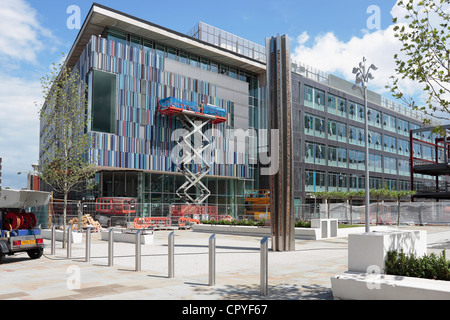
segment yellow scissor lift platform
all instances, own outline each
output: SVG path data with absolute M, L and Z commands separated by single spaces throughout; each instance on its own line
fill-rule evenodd
M 270 193 L 268 189 L 257 189 L 255 190 L 247 190 L 245 198 L 246 207 L 245 214 L 247 216 L 253 216 L 254 220 L 258 221 L 262 219 L 270 220 Z

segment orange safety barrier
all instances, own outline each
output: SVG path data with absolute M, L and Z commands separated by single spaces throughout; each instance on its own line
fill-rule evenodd
M 165 217 L 146 217 L 144 218 L 135 218 L 134 223 L 134 227 L 139 229 L 153 227 L 169 227 L 171 226 L 171 222 L 169 218 Z
M 186 225 L 186 223 L 192 224 L 190 223 L 200 224 L 200 222 L 199 220 L 185 217 L 182 217 L 178 219 L 178 224 L 181 228 L 182 227 Z

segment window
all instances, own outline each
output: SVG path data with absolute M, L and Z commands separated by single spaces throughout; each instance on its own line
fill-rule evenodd
M 93 70 L 89 75 L 90 93 L 89 93 L 91 105 L 91 113 L 92 123 L 91 130 L 108 133 L 115 133 L 116 93 L 116 75 L 114 74 L 97 70 Z
M 372 131 L 369 131 L 368 142 L 369 140 L 369 148 L 377 150 L 382 150 L 382 137 L 381 133 L 376 132 Z
M 345 123 L 337 122 L 338 121 L 329 120 L 328 123 L 328 139 L 335 141 L 346 142 L 347 142 L 347 127 Z
M 305 161 L 306 163 L 310 163 L 324 165 L 326 164 L 326 158 L 325 154 L 326 150 L 325 149 L 325 145 L 317 143 L 310 142 L 306 142 L 305 145 Z
M 349 179 L 349 185 L 350 191 L 354 191 L 365 190 L 365 178 L 357 175 L 350 174 Z
M 305 134 L 323 138 L 325 138 L 325 119 L 321 117 L 305 114 Z
M 347 168 L 348 167 L 347 158 L 347 149 L 345 148 L 341 148 L 341 147 L 337 149 L 338 162 L 338 166 L 343 168 Z
M 365 170 L 365 153 L 361 151 L 353 150 L 349 150 L 349 168 L 352 169 L 361 170 Z
M 347 175 L 342 173 L 337 173 L 331 172 L 329 173 L 328 174 L 328 191 L 347 190 Z
M 397 160 L 396 158 L 386 157 L 385 155 L 384 160 L 384 173 L 393 174 L 397 175 Z
M 410 145 L 408 141 L 400 139 L 398 139 L 398 154 L 401 155 L 409 156 L 410 154 L 409 149 Z
M 384 138 L 383 148 L 384 146 L 384 151 L 393 153 L 397 153 L 397 142 L 395 137 L 384 135 L 383 140 Z
M 382 173 L 383 172 L 382 161 L 382 156 L 377 154 L 369 154 L 369 170 L 370 170 L 374 172 L 378 172 Z
M 432 152 L 432 147 L 422 145 L 422 158 L 428 160 L 435 160 L 435 153 Z
M 127 34 L 117 30 L 108 29 L 107 35 L 107 39 L 111 41 L 125 45 L 127 44 Z
M 401 175 L 410 176 L 410 171 L 409 162 L 410 161 L 406 160 L 399 159 L 398 162 L 398 174 Z
M 309 170 L 305 170 L 305 191 L 311 192 L 315 192 L 326 191 L 326 176 L 325 172 Z
M 379 111 L 369 108 L 368 109 L 368 124 L 378 128 L 381 128 L 382 126 L 382 113 Z
M 383 113 L 383 128 L 386 130 L 393 132 L 397 132 L 396 125 L 396 118 L 393 116 Z
M 361 146 L 365 146 L 365 130 L 361 128 L 350 126 L 349 127 L 349 143 Z
M 405 120 L 398 118 L 397 121 L 397 125 L 398 133 L 407 136 L 409 136 L 409 122 Z
M 402 191 L 407 191 L 411 190 L 411 185 L 410 181 L 404 180 L 399 180 L 398 183 L 398 189 Z
M 321 90 L 305 85 L 304 88 L 304 105 L 308 107 L 309 107 L 323 111 L 325 111 L 325 91 Z
M 328 146 L 328 166 L 333 166 L 337 167 L 338 166 L 337 157 L 337 147 L 333 146 Z
M 393 191 L 397 190 L 397 180 L 393 179 L 384 179 L 384 184 L 389 190 L 393 190 Z
M 381 178 L 369 177 L 369 188 L 372 189 L 379 189 L 383 188 L 383 179 Z
M 327 107 L 328 113 L 338 115 L 343 117 L 347 117 L 347 115 L 346 100 L 344 99 L 331 94 L 328 94 L 328 109 Z
M 349 119 L 355 120 L 360 122 L 365 123 L 365 121 L 364 106 L 350 101 L 349 104 L 349 111 L 348 116 L 349 114 Z

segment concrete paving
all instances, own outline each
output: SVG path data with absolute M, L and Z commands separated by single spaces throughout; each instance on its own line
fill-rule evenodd
M 296 240 L 296 249 L 292 252 L 273 252 L 269 250 L 269 287 L 267 296 L 260 296 L 260 237 L 228 235 L 221 234 L 216 236 L 216 286 L 208 286 L 208 240 L 211 235 L 187 230 L 175 230 L 175 278 L 168 278 L 168 236 L 171 231 L 155 231 L 153 244 L 142 245 L 142 270 L 135 272 L 135 244 L 114 242 L 114 255 L 113 266 L 108 266 L 108 241 L 102 241 L 99 233 L 92 233 L 91 262 L 85 262 L 85 251 L 84 236 L 82 244 L 72 244 L 72 258 L 68 259 L 66 249 L 62 248 L 61 242 L 56 242 L 56 255 L 50 255 L 50 241 L 45 240 L 46 247 L 44 256 L 37 260 L 32 260 L 24 253 L 5 258 L 4 264 L 0 266 L 1 280 L 0 299 L 27 300 L 224 300 L 299 300 L 303 299 L 324 300 L 333 300 L 330 276 L 347 271 L 347 236 L 321 240 Z M 450 249 L 450 226 L 428 226 L 426 227 L 401 227 L 401 229 L 419 229 L 428 231 L 428 251 L 441 253 L 443 249 Z

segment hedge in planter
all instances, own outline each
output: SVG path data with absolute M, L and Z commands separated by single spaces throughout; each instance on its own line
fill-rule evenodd
M 396 251 L 389 251 L 387 254 L 387 258 L 385 264 L 385 274 L 413 277 L 450 281 L 450 261 L 446 259 L 445 249 L 439 256 L 433 253 L 421 257 L 417 257 L 413 254 L 407 255 L 401 250 L 400 252 Z

